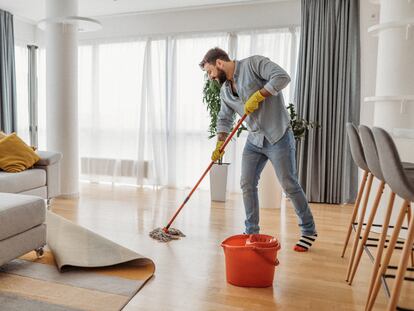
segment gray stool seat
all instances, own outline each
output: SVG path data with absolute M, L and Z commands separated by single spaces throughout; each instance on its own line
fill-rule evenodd
M 354 161 L 362 170 L 370 172 L 369 171 L 369 170 L 364 153 L 363 148 L 358 132 L 357 128 L 351 123 L 347 123 L 346 126 L 347 133 L 349 140 L 350 148 L 352 157 Z
M 404 199 L 413 202 L 414 200 L 414 183 L 410 182 L 407 176 L 412 176 L 410 172 L 412 171 L 404 168 L 399 156 L 398 151 L 392 138 L 384 129 L 374 127 L 373 132 L 377 146 L 382 170 L 387 183 L 395 193 Z
M 361 142 L 363 149 L 363 153 L 365 156 L 366 163 L 371 173 L 380 180 L 384 181 L 384 177 L 382 171 L 377 148 L 373 134 L 370 128 L 364 125 L 359 125 L 359 131 L 361 138 Z M 414 171 L 414 163 L 408 162 L 401 162 L 403 170 L 407 171 L 411 170 Z
M 380 180 L 384 181 L 384 177 L 382 171 L 378 155 L 378 152 L 372 132 L 368 127 L 364 125 L 359 125 L 359 132 L 362 146 L 368 168 L 372 174 Z

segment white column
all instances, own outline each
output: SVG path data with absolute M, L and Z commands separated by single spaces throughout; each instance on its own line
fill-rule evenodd
M 414 28 L 414 1 L 406 0 L 380 0 L 380 23 L 369 29 L 370 34 L 378 36 L 377 71 L 375 96 L 368 97 L 368 101 L 375 102 L 374 126 L 383 127 L 392 134 L 401 157 L 403 161 L 414 162 L 414 120 Z M 390 193 L 389 187 L 386 187 L 377 214 L 375 223 L 382 223 L 385 214 L 386 206 Z M 394 222 L 403 200 L 397 196 L 391 222 Z M 372 188 L 367 216 L 379 184 L 379 180 L 375 180 Z M 379 231 L 375 227 L 372 231 Z
M 374 31 L 378 36 L 377 76 L 376 83 L 374 125 L 384 128 L 393 134 L 402 158 L 407 161 L 414 161 L 414 153 L 411 151 L 414 146 L 414 28 L 414 2 L 407 0 L 382 0 L 380 3 L 381 7 L 380 12 L 380 23 Z
M 79 165 L 78 142 L 78 123 L 77 78 L 78 42 L 76 25 L 70 23 L 54 22 L 57 18 L 68 16 L 77 16 L 78 10 L 78 4 L 77 0 L 46 0 L 46 15 L 48 21 L 46 25 L 46 79 L 47 127 L 47 147 L 49 150 L 58 151 L 64 155 L 61 164 L 61 192 L 63 197 L 77 197 L 79 193 Z

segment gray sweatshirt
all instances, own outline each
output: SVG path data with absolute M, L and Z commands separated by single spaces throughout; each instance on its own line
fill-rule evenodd
M 256 55 L 239 61 L 235 61 L 234 81 L 236 85 L 238 96 L 233 95 L 230 81 L 227 81 L 222 85 L 220 93 L 221 101 L 221 108 L 218 115 L 217 128 L 217 132 L 223 132 L 228 133 L 233 125 L 235 113 L 239 114 L 240 116 L 244 115 L 244 104 L 254 92 L 264 87 L 271 95 L 258 105 L 260 107 L 246 118 L 247 127 L 249 131 L 248 140 L 253 144 L 260 148 L 263 146 L 264 137 L 272 144 L 276 143 L 284 134 L 289 126 L 290 118 L 284 103 L 283 95 L 281 91 L 290 81 L 289 75 L 279 66 L 265 57 Z

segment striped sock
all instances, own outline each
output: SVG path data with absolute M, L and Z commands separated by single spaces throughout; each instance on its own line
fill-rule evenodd
M 314 243 L 317 237 L 317 234 L 316 234 L 308 236 L 304 235 L 301 236 L 301 237 L 294 247 L 294 250 L 298 252 L 305 252 L 309 250 L 312 245 L 313 241 Z

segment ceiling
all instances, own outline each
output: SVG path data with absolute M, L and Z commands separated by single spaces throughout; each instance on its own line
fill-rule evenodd
M 145 12 L 158 11 L 208 7 L 227 5 L 233 5 L 253 3 L 273 2 L 282 0 L 79 0 L 79 16 L 94 17 L 132 13 L 140 13 Z M 46 0 L 0 0 L 0 8 L 10 12 L 18 18 L 24 19 L 28 21 L 35 22 L 45 18 L 45 6 Z M 61 0 L 53 0 L 56 1 L 63 1 Z

